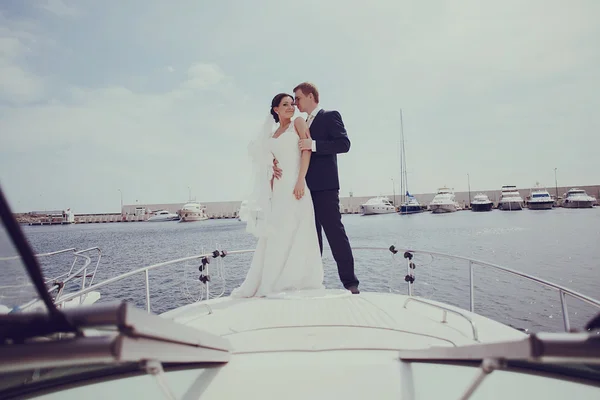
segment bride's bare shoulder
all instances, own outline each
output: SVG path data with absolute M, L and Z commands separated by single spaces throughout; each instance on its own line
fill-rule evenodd
M 309 134 L 308 133 L 308 127 L 307 123 L 303 118 L 299 117 L 297 117 L 294 121 L 294 125 L 296 129 L 297 134 L 302 138 L 307 138 Z

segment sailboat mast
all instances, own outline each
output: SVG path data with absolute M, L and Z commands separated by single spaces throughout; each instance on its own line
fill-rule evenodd
M 401 201 L 403 204 L 406 200 L 406 192 L 408 187 L 407 182 L 406 160 L 404 140 L 403 123 L 403 113 L 401 108 L 400 110 L 401 135 L 401 151 L 400 149 L 401 155 Z
M 403 202 L 403 167 L 402 146 L 402 109 L 400 109 L 400 114 L 401 128 L 399 146 L 399 150 L 400 172 L 400 204 L 404 203 Z

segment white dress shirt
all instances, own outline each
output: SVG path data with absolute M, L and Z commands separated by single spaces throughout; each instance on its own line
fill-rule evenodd
M 311 120 L 307 122 L 309 129 L 317 114 L 322 108 L 321 106 L 317 105 L 317 107 L 311 112 L 307 118 L 307 121 L 312 115 L 312 119 Z M 316 141 L 314 140 L 312 140 L 312 144 L 311 148 L 312 152 L 316 152 Z

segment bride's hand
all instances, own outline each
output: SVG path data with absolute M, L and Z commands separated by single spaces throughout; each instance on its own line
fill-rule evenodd
M 296 184 L 293 192 L 297 200 L 301 199 L 304 195 L 305 191 L 305 184 L 304 180 L 298 180 Z

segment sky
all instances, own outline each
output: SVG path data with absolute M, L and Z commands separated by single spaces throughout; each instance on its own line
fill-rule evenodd
M 110 1 L 74 0 L 3 0 L 0 4 L 0 184 L 15 212 L 71 208 L 75 213 L 118 212 L 122 195 L 124 204 L 185 202 L 190 195 L 201 202 L 243 200 L 249 177 L 246 148 L 267 115 L 273 95 L 290 91 L 301 81 L 311 81 L 319 87 L 322 107 L 340 111 L 352 143 L 350 152 L 338 156 L 342 196 L 367 196 L 399 192 L 401 113 L 405 140 L 408 188 L 412 193 L 431 193 L 443 186 L 466 191 L 469 177 L 471 191 L 497 189 L 506 184 L 531 189 L 536 183 L 553 188 L 556 169 L 559 186 L 600 184 L 600 23 L 600 3 L 596 0 L 463 1 L 343 0 L 272 1 L 136 0 Z

